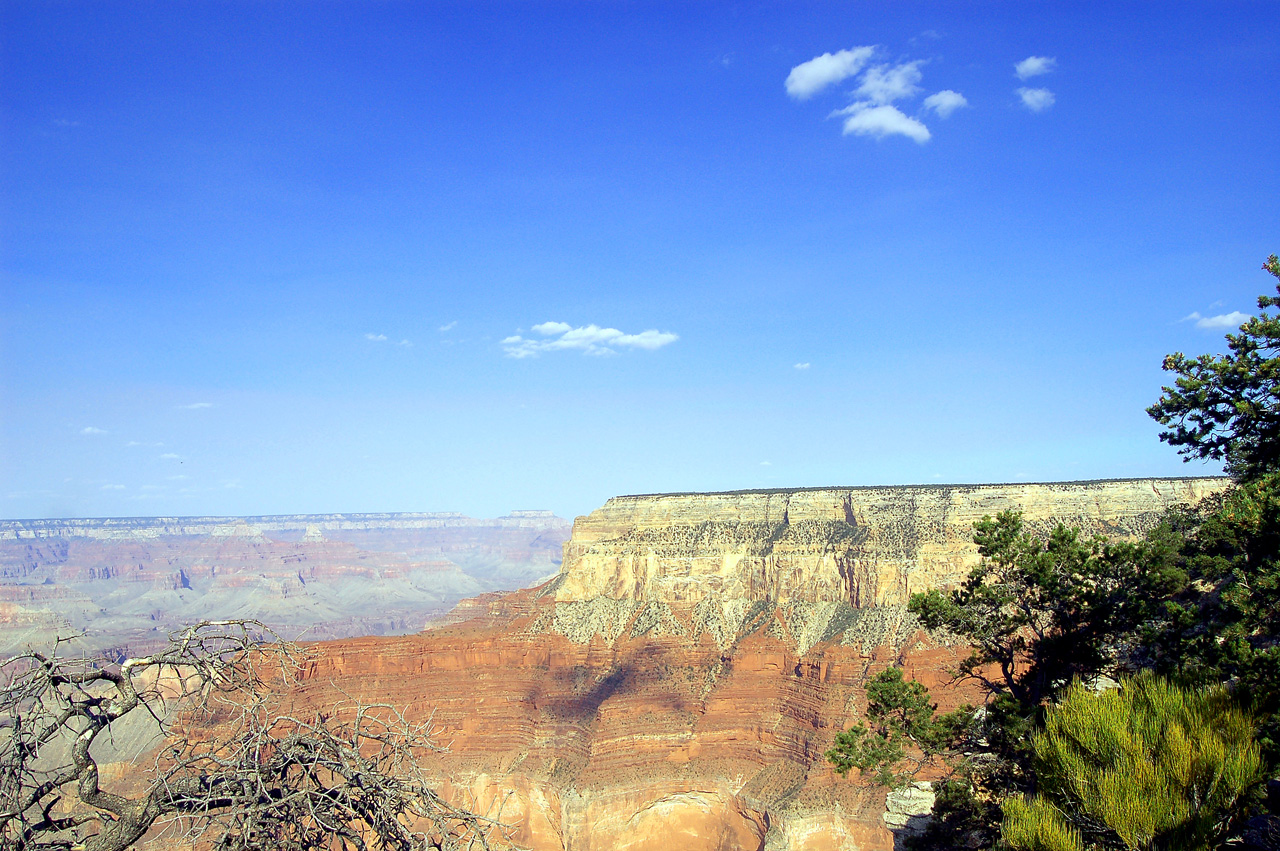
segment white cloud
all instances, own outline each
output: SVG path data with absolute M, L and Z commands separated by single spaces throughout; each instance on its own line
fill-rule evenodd
M 1052 92 L 1043 88 L 1017 88 L 1017 92 L 1023 104 L 1033 112 L 1042 112 L 1054 104 L 1055 98 Z
M 925 98 L 922 105 L 927 109 L 932 109 L 941 118 L 945 119 L 958 109 L 969 106 L 967 100 L 962 94 L 949 89 L 940 91 Z
M 1196 311 L 1185 317 L 1182 321 L 1194 320 L 1197 328 L 1208 329 L 1214 329 L 1237 328 L 1252 317 L 1250 314 L 1236 311 L 1230 313 L 1207 317 L 1203 316 Z
M 101 486 L 100 490 L 124 490 L 126 486 L 121 484 L 106 484 Z
M 901 135 L 923 144 L 931 138 L 931 132 L 921 119 L 924 112 L 931 111 L 943 119 L 969 104 L 961 93 L 948 89 L 934 93 L 923 101 L 921 110 L 911 117 L 894 103 L 913 98 L 921 92 L 922 68 L 928 60 L 914 60 L 897 63 L 867 64 L 876 52 L 875 47 L 864 47 L 835 54 L 825 54 L 794 68 L 786 81 L 787 92 L 797 99 L 807 98 L 834 82 L 853 76 L 858 76 L 856 88 L 850 93 L 853 103 L 832 112 L 829 116 L 842 116 L 842 134 L 881 137 Z
M 788 95 L 797 100 L 807 99 L 827 87 L 857 74 L 866 64 L 874 54 L 875 46 L 861 46 L 833 53 L 825 53 L 792 68 L 785 81 L 785 87 Z
M 438 330 L 441 332 L 446 332 L 451 330 L 458 325 L 457 319 L 446 324 L 439 327 Z
M 403 339 L 396 345 L 403 347 L 412 347 L 413 343 L 407 339 Z
M 367 333 L 364 335 L 367 340 L 378 342 L 387 341 L 387 336 L 383 334 Z
M 877 65 L 867 70 L 862 78 L 856 94 L 869 100 L 875 104 L 886 104 L 918 93 L 920 89 L 917 83 L 923 78 L 919 67 L 924 61 L 918 60 L 894 66 L 887 65 Z
M 83 427 L 80 432 L 83 435 L 106 434 L 107 430 L 92 426 Z
M 799 370 L 807 370 L 811 368 L 811 364 L 807 362 L 794 364 L 794 369 Z
M 1031 77 L 1049 73 L 1056 68 L 1056 57 L 1031 56 L 1015 64 L 1015 74 L 1020 80 L 1025 80 Z
M 931 138 L 930 131 L 923 123 L 906 115 L 894 106 L 888 104 L 873 106 L 868 102 L 861 101 L 836 112 L 832 115 L 847 115 L 842 128 L 844 135 L 866 135 L 882 138 L 891 135 L 904 135 L 922 144 Z
M 585 354 L 601 356 L 616 355 L 619 348 L 653 350 L 679 340 L 678 334 L 651 329 L 635 334 L 627 334 L 615 328 L 603 328 L 594 324 L 575 328 L 567 323 L 550 321 L 533 326 L 531 331 L 548 339 L 527 339 L 518 334 L 505 338 L 501 342 L 507 356 L 515 358 L 535 357 L 543 352 L 559 350 L 580 350 Z
M 162 453 L 159 457 L 165 460 L 176 460 L 182 457 L 175 453 Z
M 767 460 L 760 462 L 760 466 L 772 466 L 771 462 Z
M 189 410 L 206 409 L 214 407 L 213 403 L 205 402 L 197 402 L 192 404 L 177 406 L 183 409 Z

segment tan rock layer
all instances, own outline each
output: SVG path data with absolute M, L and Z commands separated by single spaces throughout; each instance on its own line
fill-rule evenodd
M 637 600 L 695 601 L 710 593 L 725 598 L 843 602 L 859 607 L 902 604 L 916 591 L 956 584 L 979 558 L 973 540 L 973 522 L 1006 509 L 1022 510 L 1031 527 L 1045 530 L 1060 522 L 1114 538 L 1143 534 L 1172 505 L 1193 503 L 1228 486 L 1224 478 L 1114 480 L 1065 483 L 842 488 L 614 497 L 591 515 L 578 518 L 566 546 L 556 598 L 561 601 L 582 601 L 600 597 Z

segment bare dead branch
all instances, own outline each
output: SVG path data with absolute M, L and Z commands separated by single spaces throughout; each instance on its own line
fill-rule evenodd
M 418 851 L 422 849 L 478 851 L 510 846 L 508 833 L 502 824 L 449 804 L 434 791 L 421 759 L 439 750 L 431 724 L 412 722 L 395 706 L 348 699 L 324 712 L 302 712 L 291 703 L 291 687 L 308 654 L 254 621 L 204 621 L 171 635 L 166 646 L 154 654 L 115 661 L 61 656 L 62 642 L 47 654 L 28 652 L 0 663 L 0 846 L 17 851 L 125 851 L 155 827 L 192 845 L 226 851 Z M 140 793 L 102 788 L 94 744 L 109 739 L 113 724 L 134 713 L 145 713 L 167 737 Z

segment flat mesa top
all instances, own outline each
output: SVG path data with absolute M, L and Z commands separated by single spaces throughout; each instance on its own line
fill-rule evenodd
M 746 489 L 719 491 L 693 491 L 620 495 L 612 498 L 618 500 L 666 497 L 701 496 L 721 496 L 786 494 L 831 491 L 863 491 L 911 489 L 916 490 L 972 489 L 1033 486 L 1048 487 L 1067 487 L 1124 483 L 1163 482 L 1211 482 L 1228 480 L 1228 476 L 1151 476 L 1143 477 L 1115 478 L 1040 482 L 1035 481 L 994 483 L 923 483 L 909 484 L 834 486 Z

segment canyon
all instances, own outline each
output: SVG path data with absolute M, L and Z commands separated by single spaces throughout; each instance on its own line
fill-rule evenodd
M 202 619 L 259 619 L 288 639 L 319 639 L 414 632 L 462 599 L 489 591 L 521 588 L 556 572 L 571 525 L 548 511 L 515 511 L 498 519 L 473 519 L 457 513 L 293 515 L 289 516 L 0 520 L 0 657 L 28 646 L 45 647 L 57 637 L 81 635 L 75 646 L 86 651 L 143 652 L 163 641 L 170 630 Z
M 443 793 L 508 825 L 515 846 L 539 851 L 744 851 L 888 851 L 922 823 L 932 799 L 927 770 L 907 789 L 893 792 L 835 774 L 822 757 L 836 733 L 854 723 L 865 708 L 864 682 L 889 665 L 928 685 L 943 711 L 978 696 L 949 674 L 967 651 L 953 637 L 924 631 L 904 605 L 914 591 L 955 586 L 978 560 L 972 522 L 1006 509 L 1021 510 L 1033 531 L 1046 532 L 1059 522 L 1112 538 L 1134 538 L 1152 527 L 1169 507 L 1195 503 L 1229 485 L 1225 478 L 1183 478 L 998 485 L 831 488 L 617 497 L 574 523 L 556 578 L 534 588 L 468 599 L 417 635 L 357 638 L 316 644 L 296 699 L 311 707 L 329 707 L 344 697 L 393 703 L 414 718 L 431 718 L 447 751 L 434 764 Z

